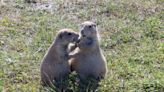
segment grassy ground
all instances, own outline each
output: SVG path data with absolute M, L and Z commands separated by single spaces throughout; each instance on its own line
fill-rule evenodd
M 6 0 L 5 5 L 0 5 L 0 91 L 5 92 L 39 92 L 39 83 L 40 77 L 39 72 L 41 60 L 43 56 L 53 40 L 57 31 L 62 28 L 71 28 L 78 31 L 78 27 L 80 23 L 86 20 L 92 20 L 98 24 L 99 30 L 101 37 L 101 46 L 107 59 L 109 71 L 107 78 L 101 82 L 97 92 L 131 92 L 135 91 L 144 92 L 142 91 L 163 92 L 164 90 L 164 0 L 95 0 L 85 0 L 82 2 L 84 0 L 67 0 L 69 2 L 64 2 L 65 0 L 50 0 L 52 4 L 48 5 L 46 0 L 41 1 L 48 6 L 46 7 L 39 5 L 38 6 L 25 3 L 21 0 Z M 70 83 L 70 88 L 74 89 Z

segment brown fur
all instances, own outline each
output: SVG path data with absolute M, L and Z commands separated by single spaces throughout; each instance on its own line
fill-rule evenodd
M 59 31 L 56 37 L 56 38 L 52 44 L 49 48 L 42 61 L 41 68 L 41 84 L 44 86 L 49 86 L 53 84 L 58 81 L 61 81 L 67 77 L 70 72 L 70 68 L 68 62 L 69 57 L 68 56 L 68 52 L 66 51 L 69 43 L 72 42 L 76 41 L 78 38 L 78 34 L 73 31 L 74 30 L 68 29 L 63 29 Z
M 71 56 L 70 54 L 71 58 L 69 61 L 71 64 L 71 69 L 74 71 L 76 71 L 80 78 L 81 79 L 87 79 L 87 77 L 91 77 L 95 79 L 100 79 L 104 78 L 107 72 L 107 67 L 106 60 L 103 54 L 99 45 L 98 35 L 95 23 L 87 21 L 87 22 L 82 23 L 82 27 L 80 33 L 80 40 L 78 44 L 76 45 L 78 46 L 74 51 L 72 55 Z

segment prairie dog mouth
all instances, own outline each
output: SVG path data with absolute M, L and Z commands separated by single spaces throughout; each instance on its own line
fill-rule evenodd
M 79 39 L 75 37 L 75 38 L 72 39 L 72 42 L 75 43 L 79 40 Z
M 80 41 L 80 39 L 78 39 L 76 43 L 79 43 Z

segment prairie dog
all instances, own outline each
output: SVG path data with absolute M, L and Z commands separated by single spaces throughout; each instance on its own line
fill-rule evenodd
M 74 71 L 76 71 L 82 81 L 83 80 L 87 79 L 87 77 L 90 77 L 99 80 L 105 77 L 107 72 L 107 67 L 106 60 L 103 54 L 102 53 L 99 43 L 98 33 L 96 28 L 96 24 L 92 22 L 88 21 L 82 23 L 80 33 L 80 38 L 78 43 L 77 44 L 77 48 L 73 51 L 74 53 L 70 55 L 71 57 L 72 58 L 68 61 L 71 63 L 71 69 Z
M 49 48 L 42 61 L 41 68 L 41 84 L 44 86 L 50 86 L 56 82 L 59 81 L 61 81 L 67 77 L 70 72 L 70 68 L 68 62 L 69 57 L 68 55 L 67 48 L 69 43 L 74 42 L 78 39 L 79 35 L 71 29 L 61 29 L 58 33 L 55 39 Z

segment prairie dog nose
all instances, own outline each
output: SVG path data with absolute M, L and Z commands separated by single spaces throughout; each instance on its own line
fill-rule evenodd
M 79 39 L 79 35 L 75 35 L 75 37 L 73 39 L 76 43 Z

